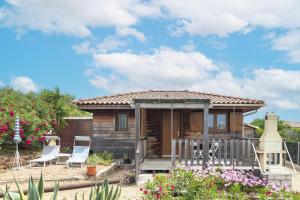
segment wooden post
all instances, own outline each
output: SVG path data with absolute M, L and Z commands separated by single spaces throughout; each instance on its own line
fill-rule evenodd
M 175 168 L 176 166 L 176 145 L 177 141 L 174 139 L 172 139 L 172 144 L 171 142 L 172 146 L 172 151 L 171 149 L 172 153 L 172 168 Z
M 138 148 L 139 148 L 140 136 L 140 104 L 135 104 L 135 127 L 136 135 L 135 150 L 136 152 L 135 156 L 136 172 L 136 177 L 139 173 L 139 160 L 140 152 Z
M 204 103 L 204 109 L 203 116 L 204 114 L 203 121 L 203 133 L 204 131 L 203 138 L 203 163 L 202 167 L 204 170 L 207 166 L 208 158 L 209 149 L 208 132 L 208 128 L 209 108 L 209 103 Z

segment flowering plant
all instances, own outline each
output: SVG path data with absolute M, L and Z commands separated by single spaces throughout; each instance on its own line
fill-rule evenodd
M 203 170 L 192 169 L 188 166 L 183 168 L 177 169 L 168 174 L 160 174 L 154 175 L 153 180 L 147 182 L 140 190 L 141 197 L 145 200 L 150 200 L 161 199 L 163 200 L 178 199 L 182 200 L 203 199 L 259 199 L 263 200 L 268 199 L 295 199 L 300 198 L 299 194 L 293 193 L 289 191 L 287 186 L 281 186 L 270 184 L 268 184 L 267 180 L 255 175 L 254 171 L 232 170 L 228 170 L 214 169 L 209 167 Z

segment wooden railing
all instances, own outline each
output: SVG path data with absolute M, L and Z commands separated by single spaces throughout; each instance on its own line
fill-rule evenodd
M 147 155 L 147 138 L 145 137 L 146 138 L 141 138 L 137 145 L 137 148 L 135 154 L 135 161 L 136 173 L 136 177 L 139 173 L 139 168 L 140 162 L 141 164 L 144 160 L 144 159 Z
M 252 145 L 258 145 L 258 139 L 253 139 L 243 138 L 241 139 L 182 139 L 172 140 L 172 165 L 174 168 L 177 162 L 184 165 L 199 166 L 208 164 L 214 166 L 245 166 L 254 168 L 257 164 L 255 157 L 255 153 Z M 209 149 L 206 152 L 203 147 L 208 144 Z M 204 163 L 205 158 L 207 158 L 208 163 Z

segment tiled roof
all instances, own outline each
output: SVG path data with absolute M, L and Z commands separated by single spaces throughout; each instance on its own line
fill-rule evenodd
M 105 96 L 87 99 L 80 99 L 73 102 L 79 105 L 128 105 L 132 103 L 134 99 L 209 99 L 212 104 L 264 104 L 265 101 L 252 99 L 237 97 L 221 95 L 205 93 L 195 92 L 185 90 L 179 91 L 170 91 L 148 90 L 150 91 L 145 91 L 126 93 L 109 96 Z

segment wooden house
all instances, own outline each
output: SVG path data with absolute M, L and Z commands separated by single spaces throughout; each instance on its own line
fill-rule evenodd
M 161 91 L 151 90 L 149 91 L 133 92 L 109 96 L 105 96 L 88 99 L 82 99 L 75 101 L 79 109 L 93 113 L 92 126 L 92 149 L 94 152 L 103 151 L 108 151 L 113 152 L 115 156 L 120 156 L 128 151 L 133 158 L 138 148 L 143 152 L 143 158 L 155 158 L 170 157 L 172 153 L 172 140 L 185 139 L 191 140 L 204 139 L 241 139 L 245 137 L 244 128 L 244 115 L 251 113 L 264 106 L 264 101 L 238 97 L 195 92 L 185 90 L 181 91 Z M 142 142 L 142 148 L 137 145 Z

